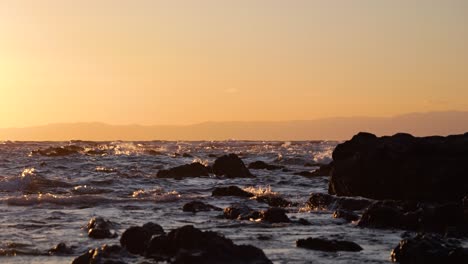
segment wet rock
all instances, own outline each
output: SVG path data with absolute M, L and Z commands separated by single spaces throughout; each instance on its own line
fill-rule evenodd
M 260 212 L 260 218 L 264 221 L 271 223 L 287 223 L 291 222 L 291 221 L 286 214 L 286 212 L 283 208 L 272 207 L 267 210 Z
M 252 209 L 246 205 L 244 204 L 236 203 L 232 205 L 231 206 L 224 209 L 224 217 L 227 219 L 247 220 L 252 219 L 256 219 L 260 218 L 260 212 L 256 211 Z
M 468 263 L 468 249 L 459 247 L 461 246 L 457 241 L 444 239 L 440 236 L 432 234 L 420 234 L 414 237 L 402 240 L 396 248 L 391 253 L 391 258 L 393 262 L 416 264 L 440 264 L 438 263 L 453 264 Z
M 302 172 L 297 172 L 293 174 L 296 175 L 306 177 L 315 177 L 319 175 L 315 175 L 313 172 L 309 171 L 300 171 Z
M 200 201 L 193 201 L 188 203 L 183 206 L 183 211 L 186 212 L 192 212 L 194 213 L 202 211 L 213 211 L 211 210 L 218 211 L 222 211 L 222 209 L 212 205 L 204 203 Z
M 162 170 L 158 171 L 157 176 L 159 178 L 175 178 L 196 177 L 209 176 L 209 169 L 201 163 L 196 162 L 194 163 L 180 166 L 176 167 L 166 170 Z
M 246 198 L 252 197 L 255 195 L 251 193 L 243 190 L 240 188 L 236 186 L 228 186 L 226 187 L 217 187 L 213 190 L 212 195 L 213 196 L 227 196 L 244 197 L 248 197 Z
M 254 177 L 246 167 L 244 163 L 237 155 L 233 154 L 228 154 L 230 155 L 225 155 L 216 159 L 212 168 L 214 173 L 218 176 L 225 176 L 229 178 L 247 178 Z
M 311 223 L 307 220 L 303 218 L 299 218 L 296 222 L 301 225 L 311 225 Z
M 126 230 L 122 235 L 120 241 L 121 246 L 129 252 L 133 254 L 143 254 L 145 251 L 152 236 L 157 235 L 161 235 L 165 234 L 164 230 L 159 224 L 151 223 L 147 223 L 141 227 L 137 226 L 131 227 Z
M 319 193 L 313 193 L 306 204 L 311 208 L 315 210 L 332 210 L 341 209 L 355 211 L 362 210 L 368 207 L 373 201 L 368 199 L 355 197 L 339 197 L 327 194 Z
M 256 200 L 259 202 L 265 203 L 269 205 L 269 206 L 280 207 L 287 207 L 293 204 L 292 202 L 285 199 L 279 196 L 275 195 L 258 195 L 260 196 L 255 196 L 255 200 Z
M 104 245 L 99 248 L 91 249 L 73 260 L 71 264 L 123 264 L 127 263 L 121 260 L 129 255 L 119 246 L 115 245 L 112 246 Z
M 339 209 L 340 210 L 336 210 L 333 214 L 333 218 L 341 218 L 347 220 L 345 221 L 351 222 L 359 220 L 359 215 L 351 211 Z
M 333 162 L 330 163 L 325 165 L 321 165 L 318 170 L 313 171 L 311 177 L 324 176 L 330 176 L 332 172 L 333 168 Z
M 84 148 L 74 145 L 70 145 L 66 146 L 56 147 L 51 147 L 44 149 L 33 150 L 31 153 L 33 155 L 38 155 L 50 157 L 56 157 L 72 155 L 77 154 L 82 151 L 84 151 Z
M 250 163 L 248 167 L 249 169 L 264 170 L 277 170 L 285 168 L 283 167 L 285 166 L 281 166 L 268 164 L 262 161 L 257 161 Z
M 218 263 L 256 263 L 260 264 L 267 263 L 272 263 L 265 255 L 262 250 L 250 245 L 236 245 L 230 240 L 214 232 L 208 231 L 204 232 L 192 226 L 185 226 L 172 231 L 167 235 L 153 237 L 147 250 L 146 256 L 153 258 L 158 261 L 171 260 L 172 263 L 207 263 L 211 264 Z
M 70 255 L 74 253 L 73 247 L 69 247 L 64 243 L 60 243 L 48 251 L 49 255 Z
M 350 140 L 338 145 L 333 153 L 333 168 L 329 188 L 329 193 L 341 196 L 361 196 L 376 199 L 412 200 L 425 201 L 460 201 L 468 191 L 468 138 L 468 134 L 443 137 L 427 137 L 419 138 L 406 134 L 399 134 L 389 137 L 380 137 L 367 133 L 359 133 Z
M 357 252 L 363 250 L 362 247 L 355 243 L 354 242 L 337 240 L 331 240 L 319 238 L 312 238 L 310 237 L 306 239 L 300 239 L 296 241 L 296 246 L 299 247 L 313 250 L 317 250 L 330 252 L 345 251 Z
M 104 219 L 101 217 L 97 217 L 90 219 L 90 220 L 87 225 L 88 232 L 88 236 L 91 238 L 98 239 L 113 238 L 117 237 L 117 234 L 110 230 L 113 228 L 113 224 L 109 221 Z
M 193 155 L 192 155 L 188 153 L 184 153 L 183 152 L 182 157 L 187 158 L 193 158 Z

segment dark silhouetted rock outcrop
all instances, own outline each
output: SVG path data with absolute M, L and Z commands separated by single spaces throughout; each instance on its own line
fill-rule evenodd
M 159 178 L 177 178 L 196 177 L 209 176 L 209 169 L 201 163 L 196 162 L 194 163 L 180 166 L 176 167 L 166 170 L 162 170 L 158 171 L 157 176 Z
M 109 238 L 113 238 L 118 237 L 116 233 L 112 231 L 113 225 L 110 221 L 106 220 L 101 217 L 97 217 L 90 219 L 90 220 L 87 225 L 88 232 L 88 236 L 91 238 L 100 239 Z
M 226 187 L 217 187 L 213 190 L 212 195 L 213 196 L 226 196 L 245 197 L 247 198 L 255 196 L 251 193 L 246 191 L 236 186 L 228 186 Z
M 122 235 L 120 240 L 121 246 L 131 253 L 134 254 L 143 254 L 145 251 L 152 236 L 157 235 L 161 235 L 165 234 L 164 230 L 160 225 L 153 223 L 149 222 L 142 226 L 143 227 L 136 226 L 128 228 Z
M 419 138 L 406 134 L 398 134 L 379 138 L 372 134 L 366 133 L 359 133 L 350 140 L 338 145 L 333 153 L 333 168 L 329 188 L 329 193 L 341 196 L 361 196 L 376 199 L 381 199 L 433 201 L 460 200 L 468 193 L 468 134 L 443 137 L 438 136 Z
M 256 219 L 260 218 L 260 214 L 259 212 L 252 209 L 248 206 L 244 204 L 236 203 L 224 209 L 224 217 L 227 219 L 247 220 L 252 219 Z
M 200 201 L 193 201 L 188 203 L 183 206 L 183 211 L 186 212 L 192 212 L 194 213 L 204 211 L 213 211 L 211 210 L 218 211 L 222 211 L 222 209 L 212 205 L 204 203 Z
M 468 249 L 460 247 L 459 243 L 453 240 L 448 240 L 436 235 L 424 234 L 420 234 L 415 237 L 402 240 L 396 248 L 391 253 L 391 257 L 392 261 L 404 264 L 438 264 L 442 263 L 447 264 L 455 264 L 468 263 Z
M 368 199 L 356 197 L 339 197 L 332 195 L 321 193 L 313 193 L 306 204 L 312 209 L 317 210 L 334 210 L 341 209 L 354 211 L 357 210 L 362 210 L 368 207 L 373 201 Z
M 245 178 L 254 177 L 246 167 L 244 163 L 237 155 L 233 154 L 228 154 L 230 155 L 225 155 L 216 159 L 212 168 L 214 173 L 218 176 L 225 176 L 229 178 Z
M 333 213 L 333 218 L 339 218 L 344 219 L 349 222 L 356 221 L 360 219 L 359 215 L 351 211 L 339 209 Z
M 319 238 L 310 238 L 305 239 L 299 239 L 296 243 L 297 247 L 305 248 L 307 249 L 325 251 L 329 252 L 346 251 L 357 252 L 362 250 L 362 247 L 355 243 L 349 241 L 331 240 Z
M 285 166 L 274 165 L 268 164 L 262 161 L 257 161 L 250 163 L 248 167 L 249 169 L 264 170 L 277 170 L 285 168 L 283 167 Z
M 70 255 L 74 253 L 74 249 L 73 247 L 69 247 L 64 243 L 60 243 L 48 251 L 49 255 L 60 255 L 58 256 L 66 255 Z
M 80 152 L 84 151 L 84 148 L 74 145 L 70 145 L 66 146 L 56 147 L 51 147 L 44 149 L 33 150 L 30 154 L 37 155 L 38 155 L 50 157 L 56 157 L 72 155 L 77 154 Z
M 128 253 L 119 246 L 115 245 L 112 246 L 104 245 L 99 248 L 91 249 L 73 260 L 72 264 L 124 264 L 127 263 L 123 260 L 125 257 L 129 257 Z
M 286 212 L 283 208 L 272 207 L 267 210 L 260 212 L 260 218 L 264 221 L 271 223 L 287 223 L 291 222 L 291 221 L 286 214 Z

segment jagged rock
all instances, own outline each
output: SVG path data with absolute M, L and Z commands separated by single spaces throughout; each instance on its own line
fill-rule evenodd
M 306 239 L 299 239 L 296 243 L 297 247 L 315 250 L 325 251 L 329 252 L 346 251 L 357 252 L 363 250 L 362 247 L 355 243 L 349 241 L 331 240 L 319 238 L 312 238 L 310 237 Z
M 120 241 L 121 246 L 131 253 L 134 254 L 143 254 L 145 251 L 152 236 L 157 235 L 161 235 L 165 234 L 164 230 L 160 225 L 153 223 L 149 222 L 142 226 L 143 227 L 135 226 L 131 227 L 126 230 L 122 235 Z
M 291 221 L 286 214 L 286 212 L 283 208 L 272 207 L 265 211 L 260 212 L 260 218 L 264 221 L 271 223 L 287 223 L 291 222 Z
M 158 261 L 166 261 L 170 260 L 173 263 L 206 263 L 210 264 L 219 263 L 242 263 L 261 264 L 272 263 L 265 255 L 262 250 L 250 245 L 236 245 L 230 240 L 214 232 L 208 231 L 204 232 L 192 226 L 184 226 L 171 231 L 168 235 L 153 237 L 145 255 Z
M 260 161 L 256 161 L 251 163 L 250 163 L 248 167 L 249 169 L 264 170 L 277 170 L 282 169 L 285 167 L 283 166 L 267 164 L 266 162 Z
M 196 177 L 209 176 L 209 169 L 204 165 L 200 163 L 196 162 L 194 163 L 180 166 L 176 167 L 166 170 L 162 170 L 158 171 L 157 176 L 159 178 L 175 178 Z
M 214 173 L 218 176 L 225 176 L 229 178 L 247 178 L 254 177 L 246 167 L 244 163 L 237 155 L 233 154 L 228 154 L 230 155 L 225 155 L 216 159 L 212 168 Z
M 419 138 L 406 134 L 398 134 L 379 138 L 372 134 L 366 133 L 359 133 L 350 140 L 338 145 L 333 153 L 333 167 L 331 179 L 329 185 L 329 193 L 341 196 L 361 196 L 376 199 L 384 199 L 430 201 L 460 201 L 468 191 L 468 139 L 468 134 L 443 137 L 436 136 Z
M 183 206 L 183 211 L 186 212 L 192 212 L 194 213 L 202 211 L 213 211 L 211 210 L 218 211 L 222 211 L 222 209 L 215 206 L 198 201 L 193 201 L 188 203 Z
M 447 264 L 455 264 L 468 263 L 468 249 L 460 247 L 460 245 L 457 241 L 444 239 L 440 236 L 432 234 L 420 234 L 414 237 L 402 240 L 396 248 L 391 253 L 391 258 L 393 262 L 398 262 L 404 264 L 406 263 L 411 264 L 438 264 L 442 263 Z
M 87 225 L 88 232 L 88 236 L 91 238 L 100 239 L 109 238 L 113 238 L 117 237 L 117 233 L 110 231 L 113 227 L 113 225 L 110 221 L 106 220 L 101 217 L 97 217 L 90 219 L 90 220 Z
M 243 190 L 240 188 L 236 186 L 229 186 L 225 187 L 217 187 L 213 190 L 212 195 L 213 196 L 228 196 L 245 197 L 249 198 L 254 196 L 255 195 L 251 193 Z

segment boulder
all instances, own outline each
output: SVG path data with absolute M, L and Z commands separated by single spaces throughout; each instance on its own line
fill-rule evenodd
M 319 168 L 312 172 L 308 171 L 304 171 L 295 173 L 295 175 L 297 175 L 307 177 L 313 177 L 330 176 L 333 168 L 333 162 L 329 163 L 331 164 L 321 165 Z
M 307 204 L 311 209 L 318 210 L 334 210 L 341 209 L 353 211 L 357 211 L 362 210 L 368 207 L 373 201 L 368 199 L 357 197 L 339 197 L 332 195 L 321 193 L 313 193 L 307 202 Z
M 266 162 L 260 161 L 256 161 L 251 163 L 250 163 L 248 167 L 249 169 L 264 170 L 277 170 L 282 169 L 285 167 L 283 166 L 267 164 Z
M 362 247 L 355 243 L 354 242 L 338 240 L 331 240 L 320 238 L 312 238 L 310 237 L 306 239 L 300 239 L 296 241 L 296 246 L 299 247 L 314 250 L 325 251 L 329 252 L 346 251 L 357 252 L 363 250 Z
M 88 236 L 95 239 L 116 238 L 117 236 L 118 235 L 114 232 L 110 230 L 113 229 L 113 225 L 110 221 L 106 220 L 101 217 L 97 217 L 90 219 L 90 220 L 87 225 L 88 232 Z
M 249 198 L 254 196 L 255 195 L 251 193 L 246 191 L 236 186 L 228 186 L 226 187 L 217 187 L 213 190 L 212 195 L 213 196 L 227 196 L 244 197 Z
M 77 154 L 80 152 L 84 151 L 84 148 L 74 145 L 66 145 L 68 146 L 52 147 L 51 147 L 44 149 L 33 150 L 31 153 L 33 155 L 38 155 L 50 157 L 56 157 L 72 155 Z
M 468 263 L 468 249 L 460 247 L 460 245 L 457 241 L 445 239 L 438 235 L 430 234 L 419 234 L 415 237 L 402 240 L 399 244 L 391 253 L 391 258 L 393 262 L 398 262 L 404 264 L 406 263 L 411 264 L 438 264 L 442 263 L 447 264 L 453 264 Z
M 72 262 L 72 264 L 124 264 L 127 263 L 121 259 L 128 257 L 128 253 L 123 250 L 120 246 L 114 245 L 112 246 L 104 245 L 99 248 L 92 249 L 75 258 Z
M 200 163 L 196 162 L 194 163 L 180 166 L 168 169 L 169 170 L 162 170 L 158 171 L 157 176 L 159 178 L 175 178 L 196 177 L 209 176 L 209 169 L 204 165 Z
M 339 209 L 333 213 L 333 218 L 340 218 L 350 222 L 356 221 L 360 219 L 359 215 L 351 211 Z
M 262 250 L 250 245 L 236 245 L 230 240 L 214 232 L 208 231 L 204 232 L 190 225 L 171 230 L 170 234 L 153 237 L 146 252 L 146 256 L 154 259 L 157 261 L 167 261 L 173 263 L 206 263 L 210 264 L 219 263 L 253 263 L 257 264 L 272 263 L 265 255 Z
M 460 201 L 468 192 L 468 141 L 468 134 L 443 137 L 438 136 L 417 138 L 407 134 L 397 134 L 393 136 L 378 137 L 368 133 L 359 133 L 350 140 L 338 145 L 333 152 L 333 168 L 329 186 L 329 193 L 341 196 L 361 196 L 376 199 L 412 200 L 425 201 Z
M 70 255 L 74 253 L 74 249 L 73 247 L 69 247 L 64 243 L 59 243 L 59 244 L 52 248 L 48 251 L 49 255 L 54 255 L 54 256 L 58 255 L 61 256 L 66 255 Z
M 244 163 L 237 155 L 233 154 L 228 154 L 230 155 L 225 155 L 216 159 L 212 168 L 214 173 L 218 176 L 225 176 L 229 178 L 247 178 L 254 177 L 246 167 Z
M 218 211 L 222 211 L 222 209 L 212 205 L 204 203 L 200 201 L 193 201 L 188 203 L 183 206 L 183 211 L 186 212 L 190 212 L 194 213 L 204 211 L 213 211 L 211 210 Z
M 271 223 L 287 223 L 291 222 L 291 221 L 286 214 L 286 212 L 284 209 L 276 207 L 272 207 L 267 210 L 260 212 L 260 217 L 262 221 L 265 221 Z
M 164 230 L 160 225 L 153 223 L 149 222 L 142 226 L 143 227 L 135 226 L 131 227 L 124 231 L 121 237 L 120 242 L 121 246 L 129 252 L 133 254 L 143 254 L 145 251 L 152 236 L 157 235 L 161 235 L 165 234 Z
M 260 214 L 259 212 L 252 209 L 248 206 L 244 204 L 236 203 L 231 205 L 231 206 L 224 209 L 224 217 L 227 219 L 247 220 L 252 219 L 256 219 L 260 218 Z
M 292 202 L 285 199 L 280 196 L 276 195 L 257 195 L 256 197 L 255 195 L 255 200 L 257 200 L 259 202 L 268 204 L 269 206 L 278 207 L 287 207 L 294 204 Z

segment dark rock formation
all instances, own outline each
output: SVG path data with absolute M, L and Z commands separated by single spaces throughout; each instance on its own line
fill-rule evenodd
M 455 264 L 468 263 L 468 249 L 460 247 L 459 243 L 453 240 L 447 240 L 437 235 L 419 234 L 416 237 L 402 240 L 396 248 L 391 253 L 391 257 L 392 261 L 404 264 L 406 263 L 411 264 L 438 264 L 442 263 L 447 264 Z
M 211 210 L 218 211 L 222 211 L 222 209 L 212 205 L 203 203 L 204 202 L 198 201 L 193 201 L 188 203 L 183 206 L 183 211 L 186 212 L 192 212 L 194 213 L 202 211 L 213 211 Z
M 196 177 L 209 176 L 209 169 L 201 163 L 196 162 L 194 163 L 180 166 L 176 167 L 166 170 L 162 170 L 158 171 L 157 176 L 159 178 L 175 178 Z
M 333 213 L 333 218 L 340 218 L 344 219 L 349 222 L 356 221 L 360 219 L 359 215 L 351 211 L 339 209 Z
M 88 236 L 91 238 L 100 239 L 109 238 L 113 238 L 118 237 L 116 233 L 111 231 L 112 227 L 113 229 L 113 225 L 110 221 L 106 220 L 105 220 L 101 217 L 97 217 L 90 219 L 90 220 L 87 225 L 88 232 Z
M 262 161 L 257 161 L 250 163 L 248 167 L 249 169 L 264 170 L 277 170 L 285 168 L 283 167 L 285 166 L 274 165 L 268 164 Z
M 129 252 L 133 254 L 143 254 L 145 251 L 152 236 L 157 235 L 161 235 L 165 234 L 164 230 L 160 225 L 153 223 L 149 222 L 142 226 L 143 227 L 136 226 L 128 228 L 122 235 L 120 241 L 121 246 Z
M 172 231 L 167 235 L 153 237 L 146 252 L 146 256 L 154 259 L 158 261 L 166 261 L 171 260 L 170 263 L 206 263 L 210 264 L 219 263 L 253 263 L 257 264 L 272 263 L 265 255 L 262 250 L 250 245 L 236 245 L 230 240 L 214 232 L 208 231 L 204 232 L 191 226 L 185 226 Z
M 66 156 L 70 155 L 77 154 L 82 151 L 84 151 L 84 148 L 74 145 L 69 145 L 67 146 L 55 147 L 51 147 L 44 149 L 32 150 L 31 154 L 51 157 L 55 157 Z
M 48 251 L 48 254 L 51 255 L 57 255 L 61 256 L 66 255 L 70 255 L 74 253 L 74 251 L 73 247 L 69 247 L 64 243 L 60 243 Z
M 341 196 L 361 196 L 376 199 L 383 199 L 433 201 L 461 200 L 468 191 L 468 134 L 444 137 L 431 137 L 417 138 L 407 134 L 397 134 L 393 136 L 379 138 L 372 134 L 366 133 L 359 133 L 350 140 L 337 146 L 333 153 L 333 168 L 329 188 L 329 193 Z
M 123 264 L 127 263 L 121 259 L 128 257 L 128 253 L 127 253 L 119 246 L 116 245 L 112 246 L 104 245 L 99 248 L 91 249 L 80 256 L 76 258 L 72 261 L 72 264 L 99 264 L 103 263 L 108 264 Z
M 225 155 L 216 159 L 212 168 L 214 173 L 218 176 L 225 176 L 229 178 L 245 178 L 254 177 L 246 167 L 244 163 L 237 155 L 233 154 L 228 154 L 230 155 Z
M 260 218 L 264 221 L 271 223 L 287 223 L 291 222 L 291 221 L 286 214 L 286 212 L 283 208 L 272 207 L 267 210 L 260 212 Z
M 231 205 L 231 206 L 224 209 L 224 217 L 227 219 L 248 220 L 251 219 L 256 219 L 260 218 L 260 214 L 259 212 L 252 209 L 246 205 L 244 204 L 236 203 Z
M 217 187 L 213 190 L 212 195 L 213 196 L 228 196 L 245 197 L 249 198 L 254 196 L 255 195 L 251 193 L 243 190 L 240 188 L 236 186 L 229 186 L 225 187 Z
M 368 207 L 373 201 L 368 199 L 355 197 L 339 197 L 327 194 L 319 193 L 312 194 L 307 203 L 309 207 L 315 210 L 332 210 L 341 209 L 354 211 L 357 210 L 362 210 Z
M 313 238 L 309 237 L 309 238 L 296 241 L 296 246 L 298 247 L 315 250 L 325 251 L 329 252 L 346 251 L 357 252 L 362 250 L 362 247 L 355 243 L 349 241 L 331 240 L 319 238 Z
M 287 207 L 294 204 L 292 202 L 285 199 L 279 196 L 273 195 L 257 195 L 259 196 L 255 196 L 255 200 L 256 200 L 259 202 L 265 203 L 269 205 L 269 206 L 278 207 Z

